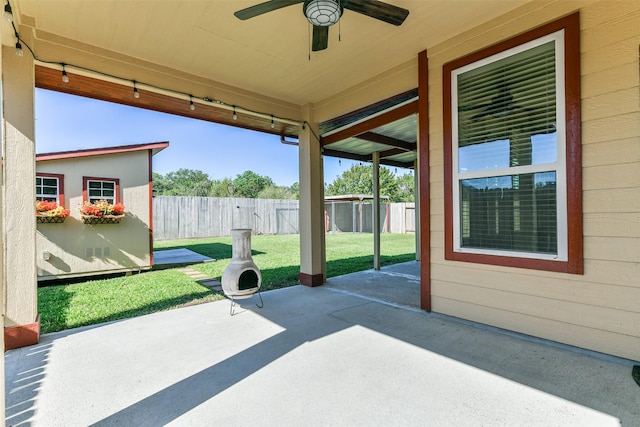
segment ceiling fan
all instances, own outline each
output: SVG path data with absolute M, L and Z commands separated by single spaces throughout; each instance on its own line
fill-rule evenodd
M 330 26 L 338 22 L 344 10 L 347 9 L 397 26 L 401 25 L 409 14 L 409 10 L 376 0 L 270 0 L 238 11 L 233 14 L 238 18 L 244 20 L 299 3 L 303 3 L 303 13 L 313 26 L 312 51 L 318 51 L 326 49 L 328 45 L 328 31 Z

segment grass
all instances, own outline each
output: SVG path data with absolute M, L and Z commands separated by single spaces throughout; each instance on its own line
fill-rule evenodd
M 141 274 L 42 287 L 38 289 L 38 308 L 41 315 L 41 332 L 46 333 L 133 317 L 165 310 L 223 299 L 223 294 L 211 291 L 176 269 L 149 271 Z M 263 276 L 262 291 L 297 285 L 300 262 L 299 257 L 299 235 L 266 235 L 252 237 L 252 255 Z M 327 278 L 373 268 L 373 238 L 371 234 L 356 234 L 347 233 L 326 235 Z M 232 255 L 231 237 L 163 241 L 155 243 L 155 250 L 185 248 L 218 260 L 211 263 L 192 265 L 193 269 L 198 270 L 210 277 L 219 278 L 229 263 Z M 415 260 L 414 235 L 382 234 L 381 239 L 381 264 L 385 265 Z

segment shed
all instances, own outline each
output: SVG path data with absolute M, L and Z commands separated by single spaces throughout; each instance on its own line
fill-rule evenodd
M 151 143 L 40 154 L 36 154 L 36 200 L 53 202 L 69 210 L 69 215 L 64 219 L 51 221 L 46 218 L 38 218 L 36 237 L 37 278 L 41 281 L 70 277 L 136 271 L 148 269 L 153 265 L 152 156 L 168 146 L 168 142 Z M 124 215 L 113 215 L 97 217 L 82 215 L 81 208 L 84 203 L 94 203 L 99 200 L 103 200 L 112 205 L 120 203 L 125 207 Z

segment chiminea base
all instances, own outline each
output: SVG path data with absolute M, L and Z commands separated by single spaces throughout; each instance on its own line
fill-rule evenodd
M 235 313 L 234 310 L 235 306 L 239 305 L 236 301 L 236 300 L 241 299 L 246 299 L 251 297 L 256 294 L 255 293 L 251 294 L 242 296 L 229 296 L 231 302 L 230 309 L 230 314 L 232 317 Z M 260 302 L 258 305 L 256 302 L 256 307 L 261 308 L 263 308 L 264 304 L 261 294 L 261 293 L 258 289 L 257 294 L 260 298 Z

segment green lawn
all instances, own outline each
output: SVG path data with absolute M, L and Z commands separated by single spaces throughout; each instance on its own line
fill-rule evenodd
M 225 297 L 220 293 L 212 292 L 176 269 L 166 269 L 119 277 L 71 284 L 41 287 L 38 291 L 38 308 L 41 315 L 41 331 L 45 333 L 143 315 L 158 311 L 218 300 Z M 261 271 L 263 279 L 262 290 L 276 289 L 298 284 L 299 262 L 299 235 L 270 235 L 266 236 L 252 236 L 253 260 Z M 346 233 L 326 235 L 327 276 L 331 277 L 373 268 L 373 238 L 371 234 L 357 234 Z M 191 267 L 219 280 L 232 255 L 231 237 L 164 241 L 155 243 L 155 250 L 184 248 L 217 259 L 211 263 L 195 265 Z M 381 238 L 381 264 L 385 265 L 415 260 L 415 241 L 413 235 L 383 234 Z

